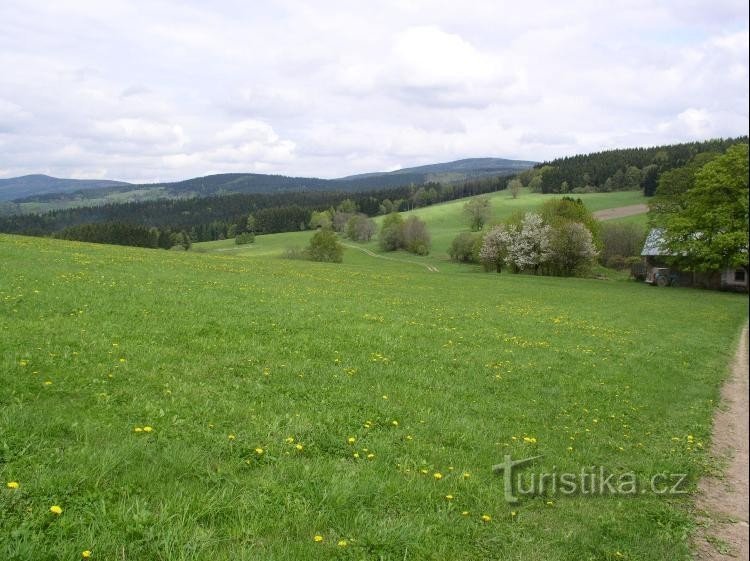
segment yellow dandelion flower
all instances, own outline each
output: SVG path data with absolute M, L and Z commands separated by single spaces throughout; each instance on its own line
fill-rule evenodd
M 399 424 L 400 423 L 396 420 L 392 420 L 391 424 L 394 426 L 398 426 Z
M 337 541 L 337 546 L 340 547 L 347 547 L 348 545 L 348 541 L 344 539 Z
M 515 511 L 511 511 L 511 517 L 515 517 L 517 514 L 517 512 Z
M 232 434 L 228 434 L 227 436 L 228 440 L 234 440 L 236 439 L 236 435 Z
M 305 447 L 301 444 L 296 444 L 295 448 L 297 449 L 295 450 L 302 451 L 304 448 Z
M 254 449 L 255 453 L 260 456 L 264 454 L 264 449 L 259 447 L 258 447 Z
M 464 511 L 460 514 L 463 516 L 469 516 L 470 514 L 470 512 L 468 511 Z
M 356 438 L 353 436 L 349 436 L 347 440 L 347 443 L 351 445 L 352 444 L 356 443 Z
M 54 505 L 50 507 L 49 511 L 54 514 L 57 515 L 58 515 L 62 514 L 63 510 L 60 506 L 56 505 Z
M 137 433 L 139 433 L 143 432 L 143 428 L 139 427 L 134 427 L 133 431 Z
M 295 440 L 293 436 L 290 436 L 285 439 L 286 444 L 287 443 L 290 444 L 294 443 Z
M 420 473 L 425 474 L 429 473 L 428 472 L 428 470 L 424 468 L 422 469 L 420 469 Z
M 406 435 L 405 439 L 409 441 L 413 440 L 413 436 L 411 435 Z
M 322 535 L 316 535 L 313 537 L 313 541 L 317 543 L 321 543 L 325 540 L 324 539 Z
M 9 489 L 17 489 L 21 486 L 20 485 L 17 481 L 11 481 L 7 483 L 6 486 Z
M 44 384 L 45 386 L 49 386 L 53 384 L 53 382 L 49 380 L 45 381 Z
M 375 455 L 376 454 L 370 453 L 368 454 L 367 455 L 367 459 L 371 459 L 370 460 L 374 459 Z
M 481 520 L 486 523 L 492 522 L 491 521 L 492 519 L 490 515 L 484 514 L 481 516 Z
M 148 433 L 153 432 L 153 427 L 149 426 L 144 426 L 143 428 L 143 432 Z
M 471 474 L 468 472 L 463 472 L 462 477 L 464 478 L 462 479 L 467 479 L 471 477 Z
M 89 550 L 84 550 L 81 554 L 82 558 L 89 558 L 92 556 L 92 552 Z
M 536 443 L 537 441 L 538 440 L 534 437 L 523 437 L 523 441 L 526 443 Z
M 443 478 L 443 475 L 440 473 L 439 472 L 435 472 L 433 475 L 433 476 L 435 480 L 439 480 Z
M 451 494 L 449 494 L 445 496 L 445 497 L 446 500 L 450 501 L 454 499 L 454 496 Z
M 358 452 L 354 452 L 353 455 L 354 458 L 357 459 L 361 456 L 360 455 Z

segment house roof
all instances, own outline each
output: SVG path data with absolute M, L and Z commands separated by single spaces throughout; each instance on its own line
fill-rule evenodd
M 664 233 L 662 229 L 655 228 L 650 231 L 645 241 L 641 255 L 642 256 L 664 256 L 675 255 L 667 250 L 664 238 Z

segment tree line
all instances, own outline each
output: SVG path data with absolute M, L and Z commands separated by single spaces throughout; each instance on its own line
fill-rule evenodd
M 147 229 L 154 228 L 172 232 L 184 232 L 192 242 L 209 241 L 234 237 L 245 232 L 264 234 L 310 229 L 313 214 L 337 209 L 345 200 L 356 211 L 347 213 L 347 223 L 353 213 L 369 217 L 394 212 L 405 211 L 437 203 L 505 189 L 509 178 L 502 176 L 462 181 L 454 184 L 428 183 L 420 186 L 412 185 L 360 193 L 310 191 L 269 194 L 234 194 L 204 198 L 172 199 L 107 204 L 95 207 L 83 207 L 56 210 L 44 213 L 0 216 L 0 232 L 29 235 L 48 236 L 65 232 L 69 240 L 76 236 L 86 237 L 86 241 L 107 238 L 105 232 L 114 231 L 126 224 Z M 141 240 L 136 234 L 117 236 L 123 239 Z M 104 226 L 86 229 L 77 227 L 95 224 Z
M 697 154 L 707 152 L 720 154 L 725 152 L 732 145 L 748 142 L 748 136 L 729 139 L 714 139 L 701 142 L 693 142 L 644 148 L 619 149 L 561 158 L 540 164 L 531 170 L 519 174 L 519 179 L 534 191 L 545 193 L 569 193 L 600 192 L 642 189 L 646 196 L 654 196 L 660 176 L 667 171 L 684 166 Z
M 149 248 L 171 249 L 177 247 L 187 250 L 191 247 L 191 240 L 186 231 L 173 231 L 168 228 L 164 229 L 160 228 L 113 222 L 102 223 L 83 224 L 66 228 L 54 235 L 55 238 L 68 240 L 117 245 L 122 245 Z

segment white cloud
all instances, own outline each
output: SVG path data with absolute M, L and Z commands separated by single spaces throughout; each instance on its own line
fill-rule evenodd
M 312 5 L 301 0 L 281 0 L 263 4 L 224 0 L 207 5 L 197 3 L 67 0 L 62 4 L 41 0 L 3 0 L 0 13 L 0 177 L 41 172 L 62 176 L 99 177 L 137 181 L 171 180 L 224 171 L 258 171 L 329 177 L 473 156 L 496 156 L 539 159 L 606 148 L 748 134 L 748 4 L 732 0 L 675 2 L 638 0 L 620 5 L 584 0 L 563 3 L 535 0 L 520 4 L 482 0 L 467 4 L 417 0 L 384 0 L 376 5 L 322 0 Z

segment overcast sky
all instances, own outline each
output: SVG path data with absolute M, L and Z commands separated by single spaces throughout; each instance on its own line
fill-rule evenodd
M 616 147 L 638 146 L 748 134 L 748 8 L 746 0 L 684 0 L 668 2 L 535 1 L 313 0 L 178 2 L 154 0 L 0 0 L 0 178 L 38 172 L 63 177 L 157 181 L 236 171 L 331 177 L 472 157 L 490 156 L 537 160 Z

